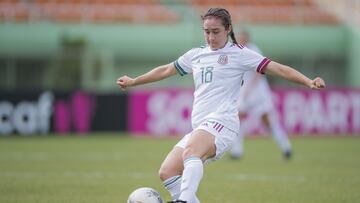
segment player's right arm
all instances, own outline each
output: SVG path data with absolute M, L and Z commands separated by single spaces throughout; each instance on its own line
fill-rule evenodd
M 126 76 L 126 75 L 119 78 L 118 77 L 117 84 L 122 90 L 126 90 L 127 87 L 135 86 L 153 82 L 159 81 L 177 74 L 177 71 L 173 62 L 165 65 L 159 66 L 146 73 L 135 78 L 133 78 Z

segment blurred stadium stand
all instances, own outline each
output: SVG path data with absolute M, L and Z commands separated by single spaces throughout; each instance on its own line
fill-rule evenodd
M 190 48 L 204 44 L 201 28 L 200 16 L 210 7 L 219 6 L 227 8 L 232 14 L 235 31 L 239 28 L 247 28 L 255 41 L 267 56 L 275 60 L 295 67 L 310 76 L 322 75 L 331 86 L 360 86 L 360 82 L 356 76 L 360 74 L 359 65 L 360 41 L 359 32 L 355 29 L 360 27 L 359 1 L 355 0 L 336 1 L 332 0 L 166 0 L 0 0 L 0 89 L 24 89 L 24 88 L 69 90 L 74 89 L 89 89 L 95 91 L 117 91 L 114 82 L 119 75 L 126 74 L 132 76 L 142 73 L 152 67 L 174 60 Z M 191 76 L 184 80 L 172 79 L 155 84 L 161 86 L 191 86 Z M 279 85 L 289 85 L 285 82 L 276 80 L 272 83 Z
M 360 2 L 357 0 L 337 1 L 339 0 L 317 0 L 316 2 L 318 6 L 320 6 L 325 10 L 334 14 L 335 15 L 344 22 L 350 25 L 351 27 L 360 29 Z
M 45 21 L 56 22 L 77 23 L 82 22 L 105 23 L 121 22 L 140 23 L 138 22 L 149 23 L 155 22 L 160 23 L 171 23 L 176 22 L 179 18 L 179 16 L 164 6 L 157 0 L 2 0 L 0 3 L 0 16 L 2 21 L 13 22 L 22 22 Z
M 323 10 L 321 10 L 313 0 L 259 0 L 255 1 L 249 0 L 196 0 L 192 1 L 189 1 L 192 6 L 201 13 L 204 13 L 211 6 L 221 6 L 227 8 L 232 15 L 233 20 L 237 22 L 260 23 L 293 24 L 334 24 L 338 23 L 337 17 Z
M 179 20 L 179 15 L 162 5 L 159 0 L 2 0 L 0 3 L 0 16 L 2 21 L 18 22 L 37 21 L 68 22 L 92 22 L 96 23 L 127 22 L 137 22 L 149 23 L 153 22 L 162 23 L 172 23 Z M 339 22 L 336 16 L 321 9 L 317 5 L 313 0 L 260 0 L 256 1 L 248 0 L 189 0 L 177 2 L 188 4 L 201 14 L 205 12 L 209 7 L 220 6 L 227 8 L 233 15 L 233 20 L 239 22 L 262 23 L 278 23 L 291 24 L 295 23 L 316 24 L 334 24 Z

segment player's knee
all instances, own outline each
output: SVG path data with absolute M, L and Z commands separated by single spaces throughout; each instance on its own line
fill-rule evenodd
M 164 170 L 163 171 L 161 167 L 158 172 L 159 178 L 163 181 L 165 181 L 167 178 L 166 172 Z
M 158 174 L 161 180 L 163 181 L 167 180 L 167 179 L 177 175 L 179 175 L 177 171 L 166 166 L 161 166 L 158 172 Z
M 167 169 L 165 167 L 161 166 L 158 172 L 158 174 L 161 180 L 164 181 L 170 177 L 168 174 L 169 174 Z

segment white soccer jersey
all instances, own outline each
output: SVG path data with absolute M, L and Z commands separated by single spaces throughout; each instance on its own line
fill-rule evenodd
M 209 46 L 192 49 L 179 58 L 174 63 L 176 68 L 180 75 L 185 75 L 192 72 L 195 85 L 194 100 L 192 115 L 192 125 L 193 129 L 197 128 L 200 124 L 206 120 L 214 120 L 222 122 L 228 128 L 236 132 L 239 130 L 239 125 L 237 113 L 237 101 L 239 97 L 240 87 L 244 72 L 252 70 L 262 73 L 270 60 L 255 52 L 241 45 L 238 45 L 228 42 L 225 47 L 217 50 L 211 50 Z

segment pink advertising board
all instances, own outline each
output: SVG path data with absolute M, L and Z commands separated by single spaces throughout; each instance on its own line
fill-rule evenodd
M 360 135 L 360 89 L 328 89 L 321 91 L 314 91 L 302 89 L 288 89 L 276 88 L 272 90 L 274 103 L 278 111 L 278 116 L 283 126 L 290 134 L 297 135 L 353 135 L 355 136 Z M 193 99 L 193 93 L 192 89 L 172 89 L 138 90 L 131 92 L 129 96 L 128 121 L 128 130 L 136 135 L 163 136 L 169 136 L 184 135 L 191 130 L 191 110 Z M 244 130 L 253 136 L 263 135 L 264 129 L 257 118 L 249 115 L 242 123 Z

